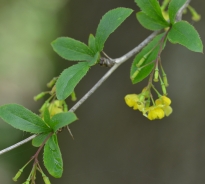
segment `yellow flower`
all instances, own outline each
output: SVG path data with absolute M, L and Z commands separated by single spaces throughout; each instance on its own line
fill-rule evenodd
M 51 117 L 55 115 L 56 114 L 63 112 L 63 109 L 61 101 L 57 100 L 55 100 L 54 103 L 50 104 L 49 108 L 48 109 L 50 113 L 50 115 Z
M 155 101 L 155 103 L 157 106 L 161 106 L 161 107 L 163 110 L 166 116 L 169 116 L 172 112 L 173 111 L 171 107 L 170 108 L 171 101 L 168 97 L 164 96 L 161 96 L 160 98 Z
M 173 111 L 171 107 L 172 106 L 165 106 L 161 109 L 163 109 L 166 116 L 169 116 L 172 112 Z
M 125 96 L 125 100 L 126 104 L 130 107 L 133 107 L 134 110 L 137 110 L 138 108 L 137 102 L 139 99 L 137 94 L 129 94 Z
M 150 120 L 161 119 L 163 118 L 165 114 L 163 109 L 157 106 L 153 107 L 155 106 L 153 106 L 149 108 L 151 110 L 149 110 L 147 118 Z
M 162 96 L 154 102 L 156 103 L 154 104 L 159 105 L 163 105 L 168 106 L 172 103 L 171 102 L 170 98 L 169 98 L 165 96 Z

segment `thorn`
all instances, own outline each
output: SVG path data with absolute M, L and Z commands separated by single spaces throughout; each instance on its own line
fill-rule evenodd
M 73 140 L 74 140 L 74 137 L 69 127 L 70 126 L 66 126 L 68 131 L 70 134 Z
M 101 52 L 111 61 L 113 61 L 113 59 L 108 56 L 104 51 Z

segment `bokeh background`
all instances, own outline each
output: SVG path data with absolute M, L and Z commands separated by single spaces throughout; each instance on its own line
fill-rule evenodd
M 205 111 L 204 102 L 205 86 L 204 82 L 205 74 L 205 62 L 203 54 L 194 53 L 179 45 L 168 44 L 162 55 L 162 62 L 168 76 L 170 86 L 168 90 L 169 96 L 172 100 L 173 114 L 169 117 L 162 120 L 149 121 L 138 112 L 127 107 L 124 102 L 124 95 L 131 93 L 139 93 L 146 84 L 147 80 L 132 86 L 129 76 L 130 66 L 133 58 L 122 65 L 76 112 L 79 120 L 70 126 L 71 130 L 74 135 L 74 141 L 66 130 L 59 135 L 59 141 L 64 161 L 64 173 L 61 179 L 50 178 L 52 183 L 69 184 L 184 184 L 205 184 Z M 53 52 L 50 43 L 56 38 L 62 36 L 68 36 L 86 43 L 89 34 L 95 32 L 100 19 L 108 10 L 118 7 L 128 7 L 139 11 L 133 0 L 48 0 L 17 0 L 0 0 L 0 105 L 8 103 L 18 103 L 37 113 L 43 101 L 33 102 L 33 96 L 47 89 L 46 84 L 52 77 L 58 76 L 63 69 L 71 66 L 74 62 L 63 60 Z M 144 40 L 151 32 L 141 27 L 135 18 L 135 12 L 109 38 L 105 46 L 105 52 L 112 58 L 120 57 Z M 30 142 L 0 157 L 0 183 L 9 184 L 14 183 L 11 179 L 19 169 L 26 163 L 36 150 Z M 30 134 L 14 129 L 0 119 L 0 149 L 7 147 L 30 136 Z M 98 66 L 94 66 L 76 88 L 78 100 L 109 70 Z M 191 3 L 202 16 L 202 20 L 197 23 L 192 22 L 189 15 L 183 16 L 195 26 L 205 44 L 205 1 L 196 0 Z M 29 173 L 31 164 L 18 181 L 23 184 Z M 43 183 L 39 174 L 37 184 Z M 69 108 L 75 103 L 68 100 Z

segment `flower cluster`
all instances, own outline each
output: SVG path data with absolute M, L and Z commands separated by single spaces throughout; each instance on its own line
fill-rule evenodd
M 67 106 L 65 102 L 65 101 L 54 100 L 50 101 L 52 102 L 46 101 L 40 109 L 41 110 L 39 110 L 41 114 L 39 115 L 43 118 L 44 118 L 44 114 L 46 109 L 48 109 L 50 116 L 51 117 L 52 117 L 56 114 L 64 112 L 67 112 L 68 110 Z
M 152 98 L 149 92 L 149 91 L 146 91 L 146 90 L 141 93 L 137 95 L 138 94 L 129 94 L 125 96 L 125 101 L 128 106 L 133 108 L 134 110 L 138 110 L 142 112 L 144 116 L 148 118 L 150 120 L 161 119 L 165 117 L 165 116 L 169 116 L 172 112 L 172 109 L 170 105 L 171 104 L 171 100 L 166 96 L 159 96 L 159 98 L 155 100 L 155 103 L 153 100 L 153 104 L 154 105 L 150 106 L 150 98 Z
M 62 113 L 64 111 L 63 108 L 63 101 L 55 100 L 54 102 L 50 104 L 48 109 L 50 113 L 50 115 L 51 117 L 55 115 L 55 114 Z

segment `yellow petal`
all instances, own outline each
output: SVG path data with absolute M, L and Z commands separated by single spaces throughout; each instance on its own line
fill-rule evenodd
M 161 99 L 157 99 L 156 101 L 155 99 L 155 103 L 158 107 L 158 105 L 162 105 L 163 103 Z
M 163 109 L 166 116 L 169 116 L 173 111 L 171 107 L 169 106 L 165 106 Z
M 165 96 L 161 96 L 160 99 L 163 101 L 164 105 L 169 106 L 171 103 L 171 99 Z
M 125 100 L 126 104 L 130 107 L 133 107 L 133 109 L 137 109 L 137 104 L 136 104 L 138 99 L 138 95 L 134 94 L 130 94 L 125 96 Z
M 154 109 L 149 111 L 148 115 L 148 119 L 152 120 L 157 119 L 162 119 L 164 116 L 165 115 L 163 110 L 162 109 L 157 107 L 157 108 Z

